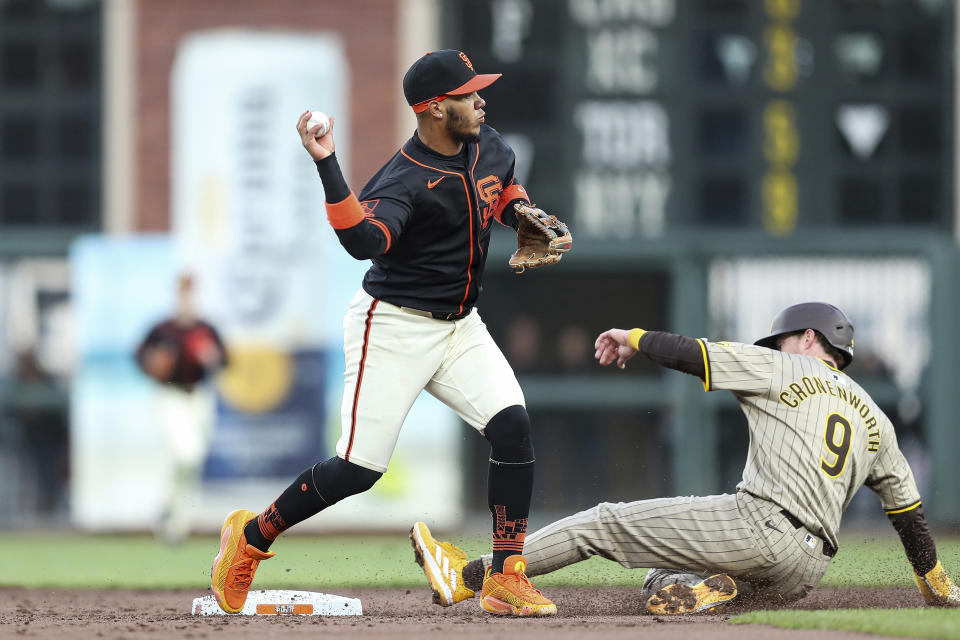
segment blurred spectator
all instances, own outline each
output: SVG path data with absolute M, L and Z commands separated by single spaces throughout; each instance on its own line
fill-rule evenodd
M 142 370 L 157 383 L 157 411 L 168 447 L 171 465 L 171 480 L 165 506 L 158 523 L 157 535 L 167 543 L 175 544 L 183 540 L 190 531 L 188 507 L 196 488 L 209 447 L 215 420 L 215 396 L 210 384 L 211 378 L 227 364 L 227 355 L 221 339 L 213 326 L 196 315 L 194 309 L 194 281 L 190 274 L 182 274 L 178 280 L 178 306 L 175 314 L 152 327 L 136 351 L 136 360 Z
M 529 315 L 518 315 L 512 319 L 508 327 L 506 354 L 507 358 L 514 370 L 518 373 L 525 373 L 544 368 L 539 361 L 540 355 L 540 328 L 536 319 Z
M 557 344 L 557 353 L 560 373 L 594 373 L 597 368 L 594 362 L 593 336 L 583 327 L 579 325 L 571 325 L 566 327 L 560 332 Z
M 882 358 L 876 352 L 861 347 L 857 352 L 855 360 L 850 366 L 848 373 L 853 379 L 858 380 L 867 379 L 888 381 L 892 382 L 894 379 L 893 373 Z
M 20 492 L 20 507 L 27 513 L 34 513 L 43 517 L 58 516 L 66 513 L 69 450 L 66 414 L 62 407 L 41 402 L 15 402 L 11 414 L 20 435 L 16 445 L 23 453 L 21 460 L 23 480 Z M 23 350 L 16 355 L 16 382 L 24 388 L 36 389 L 51 384 L 51 376 L 41 368 L 34 350 Z

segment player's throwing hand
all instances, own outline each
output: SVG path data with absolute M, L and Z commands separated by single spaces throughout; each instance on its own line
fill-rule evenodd
M 332 133 L 334 128 L 335 120 L 334 116 L 329 118 L 330 125 L 329 129 L 325 135 L 319 138 L 314 137 L 316 133 L 321 127 L 321 125 L 317 125 L 308 130 L 307 123 L 311 116 L 311 111 L 307 110 L 299 117 L 296 127 L 301 139 L 302 144 L 314 161 L 318 161 L 328 157 L 335 152 L 335 145 Z
M 637 350 L 630 346 L 628 339 L 629 331 L 613 328 L 601 333 L 595 341 L 595 357 L 601 365 L 606 366 L 612 363 L 616 360 L 618 368 L 623 369 L 628 361 L 636 354 Z

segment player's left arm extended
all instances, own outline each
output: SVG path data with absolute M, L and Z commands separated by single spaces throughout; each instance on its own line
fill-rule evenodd
M 877 493 L 884 505 L 893 505 L 884 509 L 901 540 L 907 557 L 913 569 L 915 581 L 922 596 L 929 605 L 956 607 L 960 606 L 960 589 L 946 573 L 937 557 L 935 544 L 928 527 L 913 477 L 908 464 L 896 444 L 894 435 L 893 442 L 887 442 L 881 449 L 865 485 Z
M 635 328 L 628 331 L 620 329 L 610 329 L 599 336 L 595 344 L 596 350 L 595 358 L 604 366 L 616 361 L 619 368 L 623 368 L 628 360 L 637 353 L 641 353 L 662 366 L 693 375 L 705 380 L 707 375 L 703 348 L 700 341 L 689 337 L 667 332 L 646 330 Z
M 902 509 L 887 511 L 887 515 L 900 537 L 907 557 L 913 567 L 915 581 L 925 601 L 930 605 L 956 607 L 960 606 L 960 589 L 947 574 L 937 557 L 934 541 L 928 530 L 921 503 L 917 502 Z

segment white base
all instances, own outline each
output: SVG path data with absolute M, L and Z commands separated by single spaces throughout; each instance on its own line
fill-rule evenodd
M 222 610 L 212 595 L 195 598 L 192 605 L 192 614 L 201 616 L 216 615 L 309 615 L 332 616 L 362 616 L 362 607 L 359 599 L 314 592 L 286 590 L 258 590 L 249 592 L 243 609 L 238 614 L 228 614 Z

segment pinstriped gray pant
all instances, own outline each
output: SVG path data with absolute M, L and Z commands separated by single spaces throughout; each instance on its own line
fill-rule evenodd
M 802 528 L 794 528 L 777 505 L 744 493 L 701 497 L 674 497 L 623 503 L 603 503 L 555 522 L 527 536 L 524 547 L 529 577 L 548 573 L 596 555 L 612 560 L 628 568 L 658 568 L 672 571 L 651 571 L 644 586 L 643 599 L 667 584 L 694 580 L 716 573 L 725 573 L 735 578 L 742 597 L 786 601 L 800 599 L 817 585 L 826 571 L 831 558 L 823 554 L 823 541 Z

